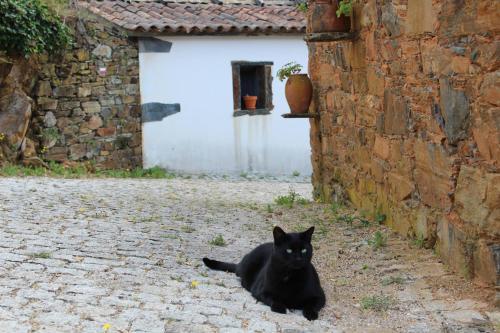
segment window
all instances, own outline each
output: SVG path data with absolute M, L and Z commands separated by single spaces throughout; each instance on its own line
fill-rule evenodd
M 273 62 L 260 62 L 232 61 L 233 88 L 234 116 L 249 115 L 262 115 L 269 114 L 273 108 L 272 99 L 272 78 L 271 71 Z M 244 105 L 243 98 L 245 95 L 257 96 L 256 110 L 246 110 Z

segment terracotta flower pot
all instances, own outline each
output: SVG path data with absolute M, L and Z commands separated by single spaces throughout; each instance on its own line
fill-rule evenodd
M 316 0 L 311 7 L 311 29 L 313 33 L 328 32 L 350 32 L 350 17 L 342 15 L 339 17 L 337 17 L 336 12 L 338 8 L 339 0 Z
M 290 108 L 291 112 L 295 114 L 307 113 L 311 102 L 312 96 L 312 85 L 310 80 L 307 74 L 292 74 L 288 79 L 285 86 L 285 95 Z
M 250 110 L 255 110 L 256 108 L 257 96 L 248 96 L 248 95 L 243 97 L 245 109 Z

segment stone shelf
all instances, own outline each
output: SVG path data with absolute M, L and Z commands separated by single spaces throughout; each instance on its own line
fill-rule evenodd
M 355 38 L 356 34 L 357 33 L 351 32 L 325 32 L 321 33 L 310 33 L 305 36 L 304 39 L 307 42 L 327 42 L 345 40 L 351 40 Z
M 284 118 L 314 118 L 319 117 L 319 113 L 305 113 L 299 114 L 287 113 L 280 115 Z

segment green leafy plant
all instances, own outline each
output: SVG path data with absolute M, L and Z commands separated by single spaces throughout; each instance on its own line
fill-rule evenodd
M 32 54 L 47 53 L 53 54 L 66 48 L 73 41 L 69 27 L 41 0 L 2 0 L 0 3 L 0 28 L 0 48 L 10 54 L 17 55 L 23 55 L 27 57 Z
M 291 75 L 300 73 L 302 69 L 303 66 L 295 62 L 289 62 L 279 69 L 277 73 L 278 79 L 281 81 L 283 81 L 291 76 Z
M 372 239 L 368 240 L 368 244 L 370 245 L 376 250 L 387 245 L 387 239 L 386 235 L 379 231 L 376 231 L 373 236 Z
M 289 208 L 292 208 L 295 202 L 296 203 L 301 205 L 305 205 L 310 203 L 311 202 L 307 199 L 302 197 L 296 192 L 292 189 L 290 189 L 288 194 L 283 196 L 279 196 L 274 200 L 277 205 L 281 206 L 285 206 Z
M 340 0 L 338 8 L 336 12 L 337 17 L 339 17 L 342 15 L 347 16 L 351 16 L 352 14 L 352 6 L 354 1 L 352 0 Z
M 307 1 L 303 1 L 305 2 L 301 2 L 296 5 L 296 8 L 300 11 L 306 13 L 308 9 L 308 5 Z
M 362 298 L 361 301 L 361 307 L 365 310 L 372 309 L 370 310 L 379 311 L 384 311 L 388 310 L 392 303 L 392 299 L 390 297 L 382 295 L 374 295 L 372 296 L 367 296 Z
M 226 244 L 226 243 L 222 235 L 218 235 L 209 242 L 211 245 L 220 246 L 225 246 Z

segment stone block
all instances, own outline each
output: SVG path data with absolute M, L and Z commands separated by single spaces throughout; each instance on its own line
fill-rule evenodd
M 388 2 L 383 5 L 381 9 L 382 13 L 381 20 L 383 26 L 390 37 L 398 37 L 402 32 L 403 28 L 400 23 L 400 19 L 396 10 L 392 4 L 392 2 Z
M 411 195 L 415 188 L 414 184 L 413 184 L 412 180 L 399 174 L 392 172 L 388 173 L 388 181 L 391 193 L 391 194 L 397 201 L 401 201 L 410 198 Z
M 87 150 L 87 148 L 85 144 L 76 144 L 71 146 L 70 147 L 70 159 L 73 160 L 79 160 L 86 156 Z
M 94 130 L 95 130 L 102 126 L 103 124 L 103 122 L 100 116 L 96 115 L 94 115 L 90 117 L 90 118 L 87 125 L 89 129 Z
M 110 46 L 102 44 L 100 44 L 92 51 L 92 55 L 98 58 L 106 58 L 110 59 L 112 56 L 112 50 Z
M 48 97 L 52 95 L 52 89 L 51 85 L 49 81 L 39 81 L 37 84 L 36 89 L 36 93 L 35 91 L 36 96 L 41 97 Z
M 380 96 L 384 96 L 385 84 L 385 80 L 383 75 L 379 72 L 374 67 L 370 66 L 367 70 L 367 76 L 368 92 L 373 95 Z
M 91 88 L 89 87 L 79 87 L 78 90 L 77 96 L 81 98 L 83 97 L 87 97 L 91 95 Z
M 458 176 L 455 198 L 456 209 L 461 219 L 468 223 L 473 225 L 479 232 L 485 232 L 491 235 L 495 235 L 500 236 L 500 174 L 488 173 L 482 171 L 478 168 L 463 165 Z
M 400 94 L 398 94 L 391 89 L 386 89 L 384 96 L 384 133 L 391 135 L 406 135 L 408 132 L 408 126 L 410 114 L 408 104 Z
M 376 134 L 375 138 L 374 149 L 373 147 L 374 154 L 381 158 L 381 159 L 386 160 L 389 158 L 390 154 L 390 140 Z
M 61 86 L 54 88 L 53 93 L 54 96 L 57 97 L 74 97 L 76 94 L 76 88 L 77 87 L 69 85 L 71 86 Z
M 452 161 L 441 146 L 436 145 L 418 140 L 414 144 L 415 156 L 415 166 L 414 177 L 421 200 L 425 204 L 431 207 L 445 209 L 449 209 L 451 205 L 450 195 L 452 191 L 452 185 L 451 178 L 453 174 L 452 165 Z
M 97 131 L 97 135 L 103 137 L 112 136 L 116 134 L 116 128 L 114 127 L 104 127 L 102 128 L 98 128 Z
M 436 12 L 433 7 L 432 0 L 408 0 L 407 23 L 407 32 L 410 34 L 419 34 L 427 32 L 434 32 L 437 21 L 437 16 Z
M 443 78 L 439 80 L 440 84 L 440 104 L 445 122 L 445 133 L 449 143 L 451 144 L 455 144 L 459 141 L 467 137 L 467 131 L 469 127 L 469 101 L 464 91 L 456 90 L 452 88 L 448 78 Z
M 37 103 L 39 107 L 43 110 L 56 110 L 58 105 L 58 100 L 56 99 L 52 99 L 44 97 L 41 97 L 37 99 Z
M 94 101 L 90 101 L 88 102 L 83 102 L 81 105 L 85 113 L 99 113 L 101 110 L 101 106 L 99 102 Z
M 494 245 L 490 245 L 484 240 L 479 240 L 474 250 L 474 271 L 476 277 L 482 282 L 489 285 L 493 286 L 497 284 L 498 278 L 500 275 L 500 244 Z
M 57 124 L 57 120 L 55 116 L 55 115 L 51 112 L 50 111 L 46 113 L 44 117 L 44 123 L 45 127 L 53 127 Z
M 473 254 L 474 244 L 471 239 L 467 239 L 467 233 L 447 218 L 442 218 L 438 221 L 437 228 L 437 240 L 436 249 L 438 253 L 451 268 L 462 275 L 469 278 L 472 277 L 473 271 Z
M 479 93 L 479 98 L 484 101 L 492 105 L 496 106 L 500 106 L 500 72 L 495 72 L 489 73 L 484 76 Z

